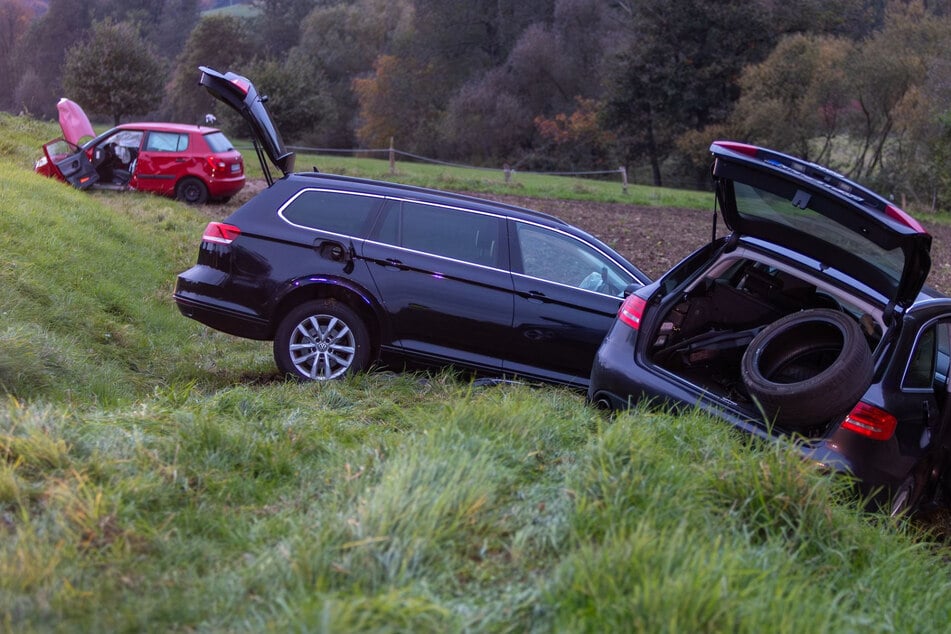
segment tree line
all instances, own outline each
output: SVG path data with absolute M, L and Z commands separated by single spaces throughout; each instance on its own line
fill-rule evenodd
M 231 133 L 244 134 L 232 114 L 224 112 L 196 85 L 199 64 L 238 72 L 252 79 L 265 95 L 286 142 L 319 147 L 386 147 L 392 137 L 403 150 L 447 160 L 528 170 L 577 171 L 626 167 L 643 181 L 661 185 L 704 187 L 708 182 L 707 147 L 717 137 L 757 143 L 825 163 L 921 210 L 949 209 L 951 198 L 951 0 L 657 0 L 251 0 L 241 12 L 208 11 L 209 0 L 51 0 L 41 15 L 25 0 L 0 0 L 0 109 L 54 118 L 57 98 L 68 95 L 93 114 L 116 121 L 145 117 L 197 123 L 213 112 Z

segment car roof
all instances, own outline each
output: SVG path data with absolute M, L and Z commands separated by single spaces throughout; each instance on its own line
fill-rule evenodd
M 165 122 L 130 122 L 117 126 L 112 130 L 132 130 L 163 131 L 181 133 L 197 132 L 204 135 L 221 131 L 216 128 L 192 124 L 188 124 Z
M 314 187 L 327 186 L 349 191 L 384 195 L 390 197 L 401 197 L 465 208 L 503 214 L 514 218 L 531 221 L 539 221 L 563 228 L 577 229 L 559 217 L 539 211 L 511 204 L 463 194 L 398 183 L 318 172 L 298 172 L 290 174 L 284 179 L 299 183 L 301 187 Z

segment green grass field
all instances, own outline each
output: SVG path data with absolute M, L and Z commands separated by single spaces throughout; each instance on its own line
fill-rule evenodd
M 31 163 L 51 126 L 0 114 L 0 563 L 0 627 L 9 632 L 800 632 L 944 632 L 951 618 L 947 545 L 921 526 L 867 513 L 847 493 L 847 482 L 823 476 L 777 445 L 763 446 L 736 436 L 727 426 L 699 414 L 680 416 L 643 409 L 607 418 L 570 390 L 522 385 L 477 386 L 449 372 L 433 374 L 374 372 L 333 383 L 303 385 L 278 379 L 268 345 L 218 334 L 180 316 L 170 297 L 175 274 L 193 263 L 205 216 L 174 201 L 136 194 L 83 193 L 32 174 Z

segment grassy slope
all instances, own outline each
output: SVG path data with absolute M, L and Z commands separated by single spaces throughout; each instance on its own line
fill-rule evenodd
M 9 395 L 0 404 L 0 615 L 8 631 L 583 631 L 944 631 L 951 615 L 946 558 L 893 522 L 863 515 L 840 500 L 842 483 L 825 479 L 776 447 L 747 446 L 724 426 L 701 416 L 676 417 L 639 410 L 609 420 L 584 405 L 579 395 L 560 389 L 513 386 L 475 388 L 446 374 L 430 377 L 376 373 L 322 386 L 275 382 L 267 346 L 211 333 L 178 315 L 169 298 L 174 273 L 190 265 L 204 218 L 172 201 L 137 195 L 108 196 L 78 192 L 32 175 L 28 164 L 50 127 L 0 115 L 0 381 Z

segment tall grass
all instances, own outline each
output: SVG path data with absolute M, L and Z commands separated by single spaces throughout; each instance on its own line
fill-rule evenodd
M 33 175 L 24 159 L 43 139 L 42 126 L 21 118 L 0 117 L 0 535 L 0 626 L 4 631 L 451 632 L 735 632 L 944 631 L 951 615 L 945 547 L 913 524 L 867 514 L 847 494 L 847 483 L 820 474 L 778 445 L 764 445 L 737 437 L 724 424 L 696 413 L 680 416 L 641 409 L 610 418 L 585 405 L 580 394 L 563 389 L 510 384 L 484 388 L 448 372 L 430 375 L 378 371 L 327 384 L 283 383 L 274 373 L 268 346 L 212 333 L 178 314 L 169 297 L 174 274 L 190 265 L 205 218 L 196 210 L 152 196 L 83 193 Z

